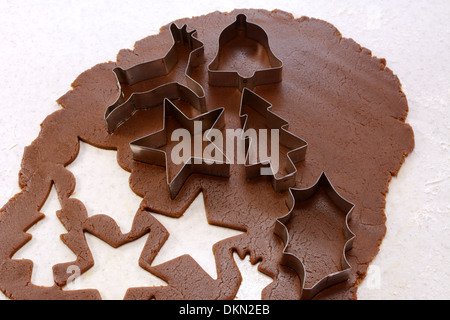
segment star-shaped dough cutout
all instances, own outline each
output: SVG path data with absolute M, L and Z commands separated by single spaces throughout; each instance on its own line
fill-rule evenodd
M 193 118 L 189 118 L 176 106 L 169 99 L 165 99 L 163 106 L 163 129 L 130 143 L 134 160 L 151 164 L 165 167 L 170 196 L 173 200 L 175 198 L 191 174 L 196 173 L 224 177 L 229 177 L 230 171 L 230 164 L 221 148 L 212 142 L 212 133 L 215 129 L 220 130 L 224 125 L 223 113 L 225 108 L 216 109 Z M 187 154 L 183 153 L 182 166 L 172 179 L 169 164 L 170 160 L 173 164 L 172 153 L 169 154 L 169 131 L 173 132 L 177 129 L 185 129 L 183 139 L 183 143 L 188 144 L 191 152 Z M 174 120 L 178 123 L 174 128 L 173 124 Z M 206 141 L 210 145 L 205 146 Z M 185 139 L 191 140 L 186 143 Z M 204 156 L 214 154 L 214 156 Z M 192 149 L 192 142 L 194 145 Z
M 209 224 L 206 213 L 203 195 L 201 192 L 181 218 L 172 218 L 159 214 L 155 214 L 156 218 L 163 224 L 170 234 L 168 239 L 164 244 L 152 263 L 152 266 L 156 266 L 179 257 L 187 254 L 191 256 L 213 279 L 217 279 L 217 273 L 215 259 L 212 248 L 214 244 L 222 240 L 240 235 L 244 232 L 233 229 L 226 228 Z
M 103 300 L 122 300 L 124 297 L 128 288 L 139 286 L 156 286 L 167 285 L 164 281 L 148 272 L 139 266 L 139 258 L 147 240 L 148 236 L 144 236 L 137 240 L 126 244 L 116 249 L 106 243 L 93 235 L 86 233 L 86 239 L 94 258 L 95 264 L 92 268 L 82 274 L 72 282 L 69 282 L 64 289 L 65 290 L 98 289 Z M 68 269 L 69 273 L 76 269 Z

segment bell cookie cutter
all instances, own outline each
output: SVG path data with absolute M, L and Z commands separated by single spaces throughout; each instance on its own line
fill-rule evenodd
M 302 189 L 290 189 L 290 196 L 286 202 L 290 212 L 285 216 L 277 219 L 275 225 L 274 233 L 281 238 L 285 245 L 283 252 L 282 258 L 280 263 L 283 265 L 293 269 L 299 277 L 301 282 L 301 298 L 307 300 L 311 299 L 320 292 L 339 283 L 347 281 L 350 275 L 351 267 L 346 257 L 346 253 L 352 248 L 354 240 L 357 236 L 349 229 L 349 221 L 355 206 L 340 196 L 331 183 L 325 173 L 323 173 L 312 188 Z M 345 215 L 345 225 L 344 232 L 347 241 L 344 246 L 341 262 L 341 266 L 342 270 L 328 275 L 317 282 L 311 287 L 305 287 L 306 273 L 305 266 L 299 257 L 287 251 L 290 239 L 289 232 L 287 226 L 291 218 L 294 209 L 297 202 L 305 201 L 312 197 L 319 188 L 323 188 L 328 196 L 333 202 Z
M 268 36 L 264 29 L 258 25 L 248 22 L 246 15 L 240 14 L 236 16 L 236 21 L 223 30 L 219 38 L 219 47 L 216 55 L 212 62 L 208 65 L 208 71 L 209 83 L 211 86 L 224 87 L 233 87 L 237 88 L 241 91 L 245 88 L 253 89 L 257 86 L 282 82 L 282 73 L 283 65 L 282 61 L 275 56 L 270 47 Z M 228 43 L 237 37 L 241 32 L 245 33 L 246 37 L 259 43 L 263 46 L 267 53 L 271 67 L 269 68 L 255 71 L 251 77 L 244 77 L 235 71 L 223 71 L 219 70 L 220 62 L 220 53 L 222 48 Z
M 164 98 L 175 99 L 186 98 L 188 102 L 202 112 L 206 112 L 206 107 L 204 91 L 203 87 L 194 80 L 191 75 L 194 68 L 204 63 L 204 46 L 202 42 L 196 38 L 196 30 L 188 31 L 186 25 L 179 29 L 173 22 L 170 26 L 170 30 L 173 42 L 172 46 L 163 58 L 138 64 L 128 69 L 123 69 L 119 67 L 113 69 L 119 88 L 119 95 L 115 103 L 107 108 L 104 115 L 109 133 L 113 133 L 118 127 L 132 117 L 135 112 L 139 110 L 148 109 L 163 103 Z M 131 86 L 137 83 L 159 77 L 168 75 L 178 63 L 177 49 L 183 46 L 187 46 L 190 52 L 185 72 L 186 78 L 187 86 L 175 82 L 163 85 L 146 92 L 138 93 L 133 93 L 125 102 L 122 86 L 127 85 Z
M 291 150 L 286 155 L 288 162 L 285 168 L 287 174 L 281 177 L 276 176 L 277 172 L 274 172 L 272 164 L 267 161 L 263 161 L 255 163 L 249 164 L 249 159 L 252 155 L 252 137 L 244 138 L 246 142 L 245 146 L 246 162 L 245 166 L 247 178 L 252 179 L 256 178 L 262 175 L 263 168 L 267 168 L 270 174 L 265 174 L 271 176 L 273 189 L 277 192 L 282 193 L 295 186 L 296 182 L 297 169 L 295 164 L 305 160 L 308 145 L 306 141 L 293 134 L 288 131 L 289 123 L 284 119 L 280 117 L 271 111 L 272 105 L 267 101 L 249 89 L 244 88 L 242 94 L 240 112 L 241 124 L 245 135 L 248 121 L 248 115 L 243 113 L 244 106 L 250 107 L 259 114 L 264 117 L 266 126 L 270 129 L 278 130 L 279 136 L 279 144 Z

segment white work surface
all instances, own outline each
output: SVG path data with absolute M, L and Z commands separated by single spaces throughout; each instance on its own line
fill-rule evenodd
M 414 129 L 416 145 L 414 152 L 408 157 L 399 174 L 391 183 L 386 205 L 387 233 L 366 280 L 358 290 L 358 299 L 450 299 L 450 166 L 450 4 L 449 0 L 343 1 L 316 0 L 298 1 L 187 1 L 73 0 L 24 1 L 0 0 L 0 72 L 2 76 L 0 95 L 0 136 L 1 162 L 0 207 L 18 192 L 18 175 L 24 148 L 38 136 L 41 123 L 46 116 L 59 109 L 55 101 L 70 89 L 70 85 L 80 73 L 101 62 L 114 61 L 119 49 L 133 47 L 135 41 L 158 32 L 160 27 L 176 19 L 239 8 L 281 9 L 292 13 L 295 17 L 308 16 L 328 21 L 337 27 L 343 35 L 370 49 L 375 56 L 386 59 L 388 67 L 398 75 L 408 99 L 410 110 L 407 121 Z M 120 169 L 115 160 L 115 152 L 100 150 L 82 143 L 80 155 L 69 168 L 77 178 L 76 197 L 84 201 L 90 215 L 107 212 L 116 220 L 124 233 L 130 228 L 132 219 L 140 200 L 128 187 L 129 173 Z M 81 288 L 97 288 L 105 299 L 121 299 L 127 287 L 165 284 L 139 268 L 136 262 L 144 243 L 142 239 L 116 250 L 91 235 L 87 237 L 97 264 L 72 285 Z M 200 196 L 180 221 L 155 215 L 171 233 L 171 239 L 157 258 L 158 263 L 186 253 L 191 254 L 215 278 L 215 266 L 210 247 L 214 242 L 239 233 L 218 227 L 212 233 L 205 219 Z M 32 282 L 39 285 L 52 285 L 51 265 L 74 260 L 74 255 L 59 239 L 59 235 L 66 232 L 54 214 L 60 207 L 53 190 L 42 211 L 48 217 L 29 230 L 34 238 L 13 257 L 32 259 L 35 263 Z M 258 299 L 262 290 L 271 280 L 262 275 L 247 261 L 235 257 L 244 279 L 238 298 Z M 205 249 L 199 249 L 194 236 L 191 244 L 185 242 L 188 225 L 194 228 L 193 235 L 218 234 Z M 102 192 L 97 190 L 94 181 L 102 181 Z

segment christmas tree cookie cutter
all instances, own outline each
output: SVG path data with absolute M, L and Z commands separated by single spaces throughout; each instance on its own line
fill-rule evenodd
M 333 186 L 324 172 L 312 187 L 305 189 L 290 189 L 290 196 L 286 202 L 290 212 L 285 216 L 277 219 L 275 225 L 274 233 L 281 238 L 285 245 L 280 263 L 283 265 L 293 269 L 299 277 L 301 282 L 301 298 L 307 300 L 311 299 L 320 292 L 339 283 L 347 281 L 350 275 L 351 266 L 347 260 L 346 254 L 352 247 L 356 236 L 351 230 L 349 226 L 349 221 L 355 206 L 340 196 Z M 345 221 L 344 232 L 346 240 L 343 250 L 341 261 L 341 270 L 331 274 L 327 275 L 310 287 L 305 287 L 306 279 L 306 271 L 305 266 L 299 257 L 287 251 L 289 245 L 290 237 L 287 226 L 292 216 L 296 203 L 305 201 L 312 197 L 319 188 L 323 188 L 326 194 L 332 201 L 345 215 Z
M 247 178 L 252 179 L 256 178 L 262 175 L 263 168 L 267 168 L 270 173 L 266 175 L 271 176 L 272 186 L 276 192 L 282 193 L 295 186 L 297 171 L 296 164 L 305 160 L 308 145 L 306 141 L 293 134 L 288 131 L 289 123 L 284 119 L 280 117 L 271 111 L 272 105 L 267 101 L 249 89 L 244 87 L 242 94 L 240 112 L 241 124 L 245 135 L 248 122 L 248 115 L 243 112 L 244 105 L 249 107 L 265 118 L 265 125 L 271 130 L 278 130 L 279 140 L 280 145 L 290 149 L 286 156 L 288 161 L 285 167 L 286 174 L 281 177 L 277 177 L 276 173 L 270 161 L 262 161 L 249 164 L 249 158 L 251 157 L 252 145 L 252 138 L 244 138 L 246 141 L 245 146 L 246 162 L 245 166 Z

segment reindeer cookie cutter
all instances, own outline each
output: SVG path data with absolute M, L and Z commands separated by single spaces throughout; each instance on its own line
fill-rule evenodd
M 192 78 L 192 72 L 194 68 L 200 65 L 204 62 L 204 46 L 202 42 L 196 38 L 196 30 L 187 31 L 187 24 L 180 29 L 173 22 L 170 26 L 170 30 L 173 42 L 172 46 L 163 58 L 138 64 L 127 69 L 123 69 L 119 67 L 113 69 L 119 88 L 119 95 L 116 101 L 106 109 L 104 117 L 108 128 L 109 133 L 113 133 L 118 127 L 132 117 L 135 112 L 151 108 L 162 104 L 165 98 L 174 99 L 186 98 L 188 102 L 201 112 L 206 112 L 206 107 L 204 90 L 202 86 Z M 133 93 L 125 102 L 122 87 L 125 84 L 130 86 L 143 81 L 163 76 L 168 75 L 178 62 L 177 49 L 183 46 L 188 46 L 190 50 L 189 58 L 185 72 L 187 87 L 177 82 L 168 83 L 148 91 L 139 93 Z

